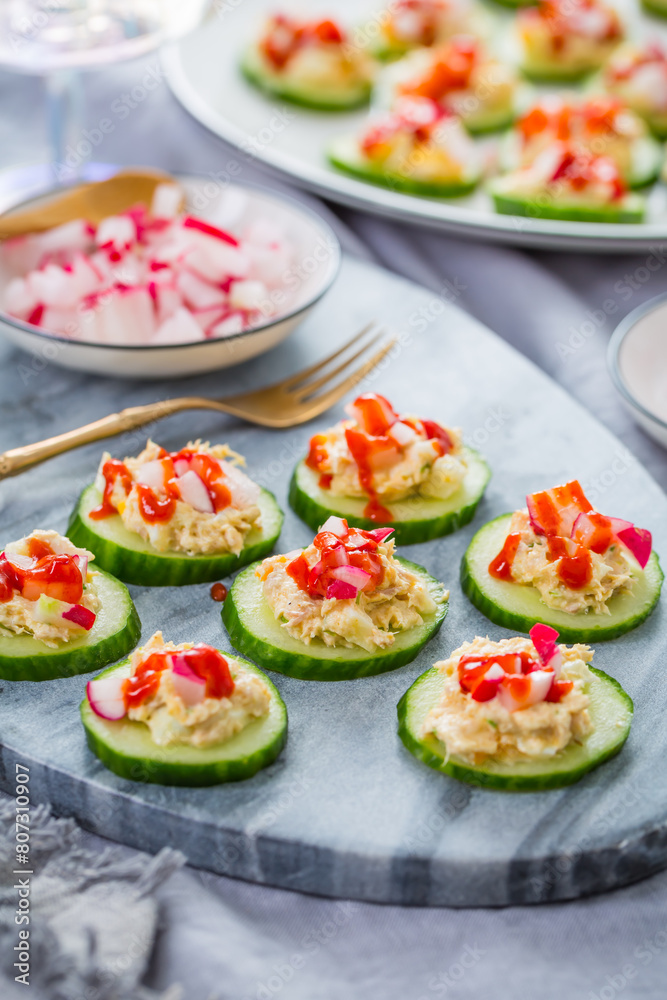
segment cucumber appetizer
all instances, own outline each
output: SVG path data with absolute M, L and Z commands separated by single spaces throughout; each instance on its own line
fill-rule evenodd
M 420 49 L 385 69 L 378 80 L 375 90 L 389 107 L 400 97 L 427 97 L 458 115 L 469 133 L 479 134 L 501 130 L 509 126 L 514 118 L 514 108 L 517 83 L 516 75 L 511 67 L 490 56 L 482 42 L 469 34 L 450 39 L 438 47 Z
M 322 111 L 340 111 L 352 109 L 368 102 L 374 73 L 374 63 L 367 53 L 355 45 L 342 28 L 332 20 L 303 21 L 284 14 L 278 14 L 268 19 L 257 42 L 247 49 L 241 64 L 242 73 L 250 82 L 272 96 L 300 105 Z
M 367 393 L 358 397 L 348 408 L 350 418 L 311 438 L 308 456 L 297 465 L 291 481 L 289 500 L 294 511 L 316 532 L 332 513 L 346 520 L 350 525 L 366 529 L 389 524 L 394 528 L 394 540 L 401 545 L 422 542 L 453 532 L 471 520 L 490 477 L 488 466 L 476 452 L 462 445 L 460 432 L 414 416 L 398 415 L 386 398 L 376 393 Z
M 361 136 L 341 136 L 329 146 L 328 157 L 333 166 L 355 177 L 399 191 L 417 195 L 439 197 L 455 197 L 470 193 L 478 185 L 481 175 L 480 153 L 453 112 L 427 97 L 399 97 L 390 111 L 375 115 Z
M 479 29 L 479 18 L 473 4 L 466 0 L 392 0 L 388 7 L 377 16 L 377 36 L 371 40 L 371 50 L 377 58 L 388 61 L 400 58 L 414 49 L 437 45 L 456 35 L 472 35 Z
M 659 599 L 663 575 L 652 545 L 650 532 L 620 518 L 604 516 L 594 510 L 576 481 L 527 496 L 527 508 L 498 518 L 481 528 L 472 540 L 461 564 L 461 585 L 471 602 L 495 624 L 527 633 L 537 620 L 557 628 L 565 640 L 579 642 L 609 640 L 632 630 L 647 618 Z
M 566 97 L 549 95 L 531 106 L 517 121 L 515 127 L 507 136 L 503 145 L 502 162 L 505 169 L 511 171 L 529 167 L 546 149 L 564 141 L 577 153 L 603 154 L 614 162 L 625 185 L 630 188 L 641 188 L 652 184 L 659 176 L 664 156 L 661 145 L 651 136 L 644 120 L 614 96 Z
M 667 18 L 667 4 L 662 0 L 641 0 L 641 7 L 648 13 L 661 18 Z
M 136 781 L 189 786 L 204 786 L 249 778 L 275 760 L 286 742 L 288 713 L 278 692 L 263 672 L 253 665 L 204 644 L 175 644 L 165 641 L 159 631 L 124 663 L 113 666 L 88 683 L 85 698 L 81 705 L 81 716 L 90 750 L 115 774 Z
M 629 44 L 618 49 L 608 62 L 601 81 L 607 91 L 645 120 L 658 139 L 667 139 L 667 54 L 661 43 L 652 39 L 639 46 Z M 667 3 L 662 8 L 667 17 Z
M 0 678 L 14 681 L 43 681 L 95 670 L 127 654 L 140 637 L 140 621 L 126 586 L 106 573 L 89 568 L 94 555 L 54 531 L 36 530 L 31 535 L 6 545 L 0 557 Z
M 399 735 L 408 750 L 423 763 L 452 777 L 484 788 L 511 791 L 539 791 L 570 785 L 620 751 L 628 737 L 633 714 L 633 702 L 616 680 L 589 665 L 594 653 L 588 646 L 569 647 L 555 643 L 560 633 L 542 624 L 535 624 L 528 639 L 518 637 L 497 641 L 478 637 L 455 650 L 447 660 L 437 663 L 411 686 L 398 704 Z
M 94 551 L 98 565 L 127 582 L 152 586 L 174 586 L 215 580 L 270 552 L 279 536 L 283 516 L 272 494 L 257 485 L 228 459 L 243 460 L 226 446 L 191 441 L 182 451 L 169 453 L 150 440 L 141 455 L 119 461 L 104 453 L 95 483 L 83 491 L 70 520 L 68 535 L 76 543 Z
M 538 5 L 521 10 L 517 17 L 517 30 L 523 51 L 522 72 L 532 81 L 550 83 L 566 83 L 577 82 L 592 72 L 600 69 L 623 38 L 624 29 L 616 10 L 601 0 L 577 0 L 576 4 L 568 0 L 539 0 Z
M 272 670 L 302 679 L 328 681 L 348 680 L 393 670 L 413 660 L 428 640 L 438 631 L 446 615 L 448 592 L 421 567 L 395 557 L 391 528 L 378 528 L 368 531 L 348 527 L 346 520 L 331 516 L 306 549 L 271 557 L 244 570 L 236 579 L 222 609 L 222 618 L 234 646 L 247 656 Z
M 491 182 L 489 189 L 497 212 L 531 218 L 554 219 L 603 223 L 637 223 L 643 220 L 645 212 L 645 199 L 639 194 L 629 192 L 615 162 L 609 156 L 599 156 L 559 142 L 546 147 L 530 164 Z

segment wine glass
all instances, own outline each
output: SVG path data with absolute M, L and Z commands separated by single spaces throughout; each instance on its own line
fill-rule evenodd
M 11 70 L 45 77 L 54 180 L 59 183 L 75 180 L 81 171 L 81 165 L 93 148 L 93 144 L 81 138 L 84 86 L 81 78 L 83 70 L 144 55 L 164 43 L 181 37 L 199 24 L 210 5 L 210 0 L 0 0 L 0 66 Z M 82 156 L 67 156 L 67 150 L 79 146 L 90 151 Z

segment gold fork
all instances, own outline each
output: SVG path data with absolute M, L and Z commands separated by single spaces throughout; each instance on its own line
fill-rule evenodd
M 129 431 L 180 411 L 195 409 L 206 409 L 224 412 L 265 427 L 284 428 L 304 423 L 327 410 L 356 385 L 373 369 L 396 343 L 395 339 L 387 341 L 356 368 L 332 385 L 332 381 L 345 372 L 384 336 L 384 330 L 370 323 L 334 352 L 319 362 L 277 383 L 259 390 L 220 399 L 200 397 L 182 397 L 125 409 L 79 428 L 33 444 L 13 449 L 0 454 L 0 479 L 9 477 L 50 458 L 78 447 Z M 347 354 L 351 348 L 360 344 L 359 348 L 331 370 L 323 371 L 333 362 Z

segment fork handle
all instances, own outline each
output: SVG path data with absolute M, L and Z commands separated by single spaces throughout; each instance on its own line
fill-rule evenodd
M 189 409 L 201 406 L 204 401 L 188 398 L 181 398 L 127 408 L 81 427 L 36 443 L 12 449 L 0 454 L 0 479 L 7 478 L 48 459 L 83 445 L 107 438 L 142 426 L 183 409 Z

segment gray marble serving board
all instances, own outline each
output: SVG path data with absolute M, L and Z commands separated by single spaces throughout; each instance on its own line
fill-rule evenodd
M 453 305 L 378 268 L 347 259 L 334 289 L 289 341 L 262 359 L 223 373 L 161 385 L 87 378 L 0 345 L 0 449 L 26 443 L 129 405 L 177 394 L 220 394 L 268 383 L 324 354 L 373 317 L 390 325 L 400 336 L 394 355 L 365 386 L 384 392 L 400 408 L 464 427 L 466 440 L 486 453 L 495 474 L 473 524 L 451 537 L 402 550 L 451 588 L 450 612 L 441 631 L 413 663 L 393 673 L 352 682 L 320 684 L 273 675 L 289 709 L 289 740 L 279 761 L 247 782 L 203 790 L 134 784 L 109 773 L 87 749 L 77 710 L 87 682 L 84 676 L 39 684 L 2 682 L 0 704 L 0 786 L 11 792 L 16 761 L 30 765 L 32 800 L 50 800 L 58 812 L 107 837 L 153 852 L 167 844 L 180 848 L 195 865 L 251 881 L 331 896 L 397 903 L 464 906 L 527 903 L 575 897 L 632 882 L 667 865 L 667 687 L 663 682 L 667 641 L 662 607 L 636 632 L 597 648 L 595 664 L 617 677 L 635 700 L 636 714 L 630 739 L 621 755 L 567 790 L 518 795 L 472 789 L 430 770 L 410 756 L 396 736 L 396 703 L 413 680 L 434 662 L 473 635 L 507 636 L 470 605 L 458 586 L 458 563 L 474 531 L 485 521 L 520 504 L 525 493 L 578 475 L 597 507 L 652 529 L 658 552 L 667 553 L 667 497 L 617 440 L 534 366 Z M 289 473 L 314 430 L 341 416 L 341 408 L 312 424 L 283 432 L 268 432 L 207 412 L 179 415 L 150 430 L 169 449 L 197 436 L 229 443 L 247 457 L 250 474 L 276 494 L 287 515 L 279 546 L 284 550 L 308 543 L 310 532 L 286 507 Z M 100 447 L 89 446 L 0 484 L 1 539 L 12 539 L 36 527 L 64 529 L 77 493 L 93 476 Z M 200 640 L 231 649 L 207 585 L 175 589 L 131 588 L 147 638 L 158 627 L 173 641 Z M 136 453 L 143 440 L 136 432 L 111 442 L 115 454 Z

